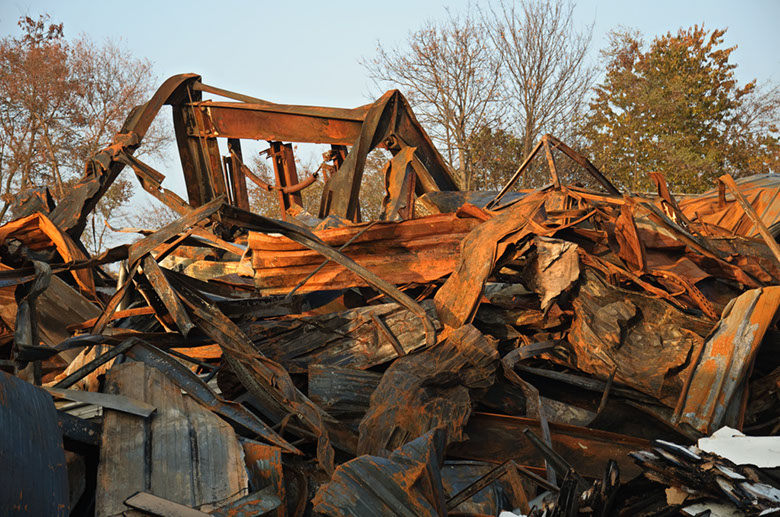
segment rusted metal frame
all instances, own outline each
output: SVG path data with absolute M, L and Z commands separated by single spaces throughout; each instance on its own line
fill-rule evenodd
M 556 148 L 562 152 L 571 159 L 583 167 L 588 172 L 612 195 L 621 195 L 621 192 L 585 157 L 575 151 L 555 137 L 551 135 L 545 135 L 545 138 Z
M 394 109 L 396 114 L 393 126 L 395 138 L 401 140 L 405 146 L 417 148 L 416 154 L 425 171 L 425 175 L 418 171 L 418 179 L 425 177 L 430 178 L 432 184 L 428 186 L 424 183 L 417 185 L 425 187 L 420 193 L 443 190 L 448 191 L 455 191 L 459 190 L 445 161 L 419 122 L 405 97 L 399 91 L 394 91 L 397 101 Z
M 128 290 L 133 283 L 133 279 L 138 269 L 134 267 L 130 270 L 127 278 L 125 282 L 114 294 L 106 305 L 103 312 L 96 321 L 90 332 L 92 334 L 101 334 L 110 320 L 112 316 L 123 299 Z
M 246 165 L 241 162 L 239 157 L 232 155 L 233 158 L 239 161 L 240 172 L 262 189 L 268 192 L 272 192 L 276 191 L 282 194 L 293 194 L 301 191 L 314 183 L 317 178 L 317 172 L 313 173 L 302 180 L 293 185 L 283 187 L 276 185 L 270 185 L 255 174 Z
M 565 383 L 588 391 L 601 392 L 605 391 L 606 387 L 606 382 L 588 377 L 523 365 L 518 363 L 515 368 L 523 372 Z M 657 400 L 640 392 L 630 389 L 612 386 L 611 392 L 622 397 L 639 401 L 648 404 L 656 404 Z
M 662 277 L 682 288 L 682 293 L 687 293 L 690 297 L 708 318 L 716 321 L 720 318 L 720 314 L 716 311 L 714 307 L 697 287 L 682 276 L 669 271 L 659 270 L 653 270 L 649 273 L 654 276 Z M 678 294 L 672 294 L 673 297 Z
M 228 160 L 230 164 L 231 189 L 233 198 L 233 204 L 243 209 L 249 210 L 249 201 L 245 175 L 241 173 L 239 162 L 242 161 L 242 153 L 240 139 L 231 139 L 228 139 L 228 149 L 229 155 Z
M 275 103 L 261 99 L 233 92 L 212 86 L 197 81 L 192 83 L 192 91 L 201 91 L 240 101 L 239 103 L 208 101 L 204 102 L 210 106 L 224 106 L 232 108 L 255 111 L 265 111 L 273 113 L 294 114 L 312 117 L 360 122 L 364 119 L 372 104 L 363 105 L 355 108 L 340 108 L 306 105 L 294 105 Z M 258 139 L 267 140 L 262 138 Z
M 212 131 L 204 124 L 194 100 L 200 100 L 200 92 L 192 90 L 188 85 L 186 89 L 186 97 L 179 102 L 173 105 L 174 128 L 190 204 L 194 206 L 199 206 L 225 193 L 225 182 L 221 170 L 222 165 L 218 147 Z
M 169 242 L 167 241 L 154 248 L 150 253 L 155 254 L 155 258 L 159 261 L 163 260 L 168 256 L 184 241 L 194 232 L 194 228 L 190 228 L 182 233 L 174 239 Z
M 165 305 L 155 291 L 146 277 L 142 266 L 143 260 L 137 266 L 139 274 L 135 276 L 134 286 L 147 305 L 153 308 L 155 318 L 162 326 L 166 333 L 176 333 L 178 329 L 175 321 L 168 311 Z
M 725 185 L 731 191 L 735 198 L 742 208 L 744 212 L 750 219 L 779 264 L 780 264 L 780 246 L 756 212 L 751 204 L 747 200 L 739 189 L 731 175 L 727 174 L 719 177 L 719 182 Z
M 142 257 L 170 239 L 175 237 L 184 230 L 216 212 L 223 203 L 221 198 L 195 209 L 191 209 L 189 213 L 167 225 L 156 232 L 131 245 L 128 251 L 129 274 L 126 282 L 116 292 L 109 301 L 92 329 L 91 334 L 97 334 L 102 333 L 132 283 L 134 276 L 138 273 L 137 264 Z M 173 249 L 169 246 L 168 250 Z M 165 254 L 164 250 L 161 255 Z
M 208 200 L 225 195 L 228 188 L 223 170 L 221 157 L 216 139 L 220 135 L 218 131 L 208 128 L 199 115 L 208 108 L 201 106 L 197 109 L 193 108 L 193 115 L 194 127 L 197 132 L 195 135 L 189 134 L 187 136 L 194 136 L 197 140 L 197 145 L 203 160 L 206 166 L 205 168 L 210 180 L 209 183 L 211 194 Z M 194 106 L 191 89 L 187 86 L 186 90 L 191 106 Z
M 122 152 L 116 157 L 117 161 L 132 167 L 143 189 L 179 214 L 187 213 L 192 207 L 175 193 L 161 186 L 165 176 L 157 171 L 153 168 L 129 154 Z
M 211 197 L 211 189 L 207 174 L 202 173 L 206 166 L 199 150 L 200 143 L 198 139 L 187 135 L 187 127 L 192 124 L 193 115 L 191 114 L 192 108 L 184 103 L 172 105 L 172 113 L 174 130 L 177 143 L 178 151 L 184 177 L 189 203 L 194 206 L 198 206 L 206 202 Z
M 152 345 L 139 340 L 127 350 L 127 355 L 136 360 L 141 361 L 162 371 L 164 375 L 180 388 L 211 410 L 215 412 L 244 429 L 250 431 L 269 443 L 273 444 L 290 453 L 300 454 L 299 450 L 287 442 L 257 417 L 243 406 L 237 403 L 224 400 L 215 394 L 213 390 L 187 367 Z
M 67 196 L 58 205 L 50 216 L 51 221 L 75 239 L 79 238 L 86 224 L 86 218 L 114 181 L 124 167 L 122 163 L 112 160 L 117 150 L 124 149 L 130 154 L 141 142 L 149 127 L 163 105 L 174 102 L 182 87 L 200 77 L 195 74 L 183 74 L 174 76 L 166 80 L 147 103 L 133 110 L 112 145 L 96 154 L 88 161 L 86 173 Z
M 224 198 L 219 197 L 193 210 L 165 226 L 156 232 L 131 245 L 128 254 L 128 263 L 132 265 L 137 262 L 140 258 L 153 250 L 161 244 L 176 236 L 185 230 L 217 212 L 224 203 Z
M 417 121 L 407 101 L 399 92 L 394 90 L 386 93 L 372 105 L 365 117 L 359 136 L 351 143 L 352 147 L 343 164 L 325 185 L 319 215 L 322 218 L 332 214 L 354 221 L 359 219 L 359 192 L 367 154 L 376 147 L 381 146 L 392 148 L 394 139 L 401 139 L 407 146 L 419 149 L 419 156 L 428 173 L 435 183 L 437 190 L 458 190 L 447 165 Z
M 725 259 L 724 254 L 718 250 L 708 246 L 706 241 L 698 238 L 672 220 L 652 203 L 644 201 L 637 201 L 638 205 L 648 210 L 650 218 L 656 222 L 669 228 L 675 231 L 676 237 L 694 250 L 727 266 L 731 266 Z
M 80 368 L 54 384 L 53 387 L 65 389 L 70 387 L 94 371 L 101 366 L 128 350 L 136 341 L 131 338 L 105 352 Z
M 557 170 L 552 151 L 549 139 L 545 138 L 544 141 L 544 146 L 546 157 L 552 180 L 556 188 L 559 188 L 561 184 L 557 172 Z
M 329 257 L 325 260 L 303 279 L 285 296 L 285 299 L 290 299 L 298 289 L 299 289 L 309 280 L 313 277 L 332 260 Z M 358 232 L 340 247 L 337 251 L 341 252 L 352 243 L 365 233 L 376 224 L 380 221 L 373 221 L 364 228 Z
M 264 105 L 205 101 L 196 101 L 187 106 L 192 109 L 196 122 L 186 128 L 187 137 L 194 138 L 199 130 L 208 135 L 229 138 L 287 142 L 301 142 L 340 145 L 351 145 L 360 134 L 364 113 L 323 107 L 319 113 L 302 111 L 269 109 Z
M 559 340 L 547 340 L 549 341 L 538 342 L 527 345 L 519 346 L 507 353 L 502 359 L 505 365 L 511 367 L 521 360 L 530 358 L 553 351 Z
M 458 506 L 478 493 L 485 488 L 505 475 L 510 478 L 509 483 L 511 492 L 521 491 L 521 494 L 514 494 L 518 500 L 512 502 L 520 504 L 520 509 L 524 514 L 530 512 L 528 498 L 521 481 L 521 477 L 556 495 L 561 490 L 555 485 L 550 483 L 528 470 L 520 466 L 514 460 L 507 460 L 502 463 L 447 500 L 447 510 L 452 511 Z
M 143 260 L 143 271 L 145 276 L 160 299 L 182 335 L 186 337 L 192 329 L 196 327 L 190 319 L 181 301 L 169 284 L 155 258 L 150 255 L 146 255 Z
M 407 295 L 398 290 L 395 286 L 377 276 L 341 253 L 324 243 L 315 235 L 307 230 L 283 221 L 278 221 L 225 205 L 221 214 L 224 220 L 234 221 L 248 230 L 269 233 L 280 233 L 294 241 L 320 253 L 331 260 L 347 268 L 362 278 L 368 283 L 405 307 L 420 318 L 425 330 L 427 346 L 434 345 L 436 338 L 436 332 L 433 324 L 423 308 Z
M 597 194 L 575 186 L 569 185 L 561 187 L 567 194 L 581 202 L 587 202 L 594 201 L 616 206 L 621 206 L 630 202 L 629 197 Z
M 330 177 L 324 188 L 319 213 L 320 219 L 332 214 L 345 218 L 354 222 L 358 222 L 360 218 L 360 204 L 359 195 L 367 154 L 382 142 L 390 135 L 386 135 L 392 112 L 392 107 L 396 100 L 391 92 L 388 92 L 373 104 L 366 115 L 359 132 L 350 142 L 338 142 L 344 144 L 352 144 L 352 147 L 340 169 Z M 380 130 L 379 125 L 384 125 Z
M 494 198 L 485 205 L 484 209 L 489 210 L 496 206 L 500 200 L 518 180 L 533 159 L 541 148 L 545 141 L 544 140 L 540 140 L 525 159 L 505 185 Z
M 195 240 L 203 243 L 215 248 L 220 249 L 241 257 L 246 252 L 246 246 L 227 241 L 217 237 L 211 232 L 201 227 L 195 226 L 186 232 L 186 236 L 188 237 L 192 236 Z M 158 263 L 163 258 L 157 257 Z
M 558 474 L 565 475 L 569 472 L 573 472 L 578 484 L 584 489 L 588 489 L 589 485 L 585 479 L 574 471 L 569 463 L 534 433 L 527 428 L 522 431 L 528 439 L 544 457 L 547 462 L 556 470 Z
M 270 144 L 270 150 L 269 155 L 272 161 L 277 185 L 283 189 L 296 186 L 298 183 L 298 179 L 293 149 L 291 144 L 285 144 L 273 140 Z M 290 194 L 286 193 L 283 190 L 278 193 L 282 219 L 287 220 L 288 216 L 287 211 L 294 203 L 301 207 L 303 204 L 301 194 L 298 192 Z
M 683 310 L 689 308 L 686 304 L 675 298 L 672 294 L 649 283 L 644 281 L 638 276 L 625 269 L 618 266 L 607 260 L 604 260 L 588 253 L 583 250 L 579 250 L 580 258 L 583 264 L 589 266 L 602 272 L 607 276 L 622 277 L 633 282 L 644 289 L 649 293 L 658 298 L 666 300 L 679 308 Z
M 214 371 L 218 370 L 219 366 L 214 364 L 210 364 L 192 357 L 176 350 L 177 349 L 172 348 L 168 348 L 165 352 L 185 361 L 198 366 L 210 372 L 217 373 Z M 208 382 L 206 379 L 204 382 Z
M 667 183 L 663 174 L 659 172 L 650 172 L 649 175 L 654 181 L 656 183 L 659 197 L 670 205 L 675 214 L 689 230 L 694 231 L 690 220 L 682 211 L 679 205 L 669 189 Z

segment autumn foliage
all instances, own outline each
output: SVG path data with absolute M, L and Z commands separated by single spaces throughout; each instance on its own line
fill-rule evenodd
M 652 184 L 647 172 L 660 170 L 675 189 L 682 192 L 698 192 L 712 187 L 714 179 L 727 172 L 736 176 L 778 171 L 778 135 L 770 120 L 777 116 L 775 92 L 763 93 L 756 88 L 755 80 L 740 87 L 734 75 L 736 64 L 729 60 L 736 47 L 725 47 L 723 41 L 725 30 L 710 30 L 697 26 L 655 38 L 649 46 L 644 45 L 638 33 L 622 30 L 611 33 L 610 46 L 602 53 L 606 63 L 606 77 L 596 88 L 584 130 L 590 145 L 590 154 L 611 179 L 634 191 L 650 190 Z

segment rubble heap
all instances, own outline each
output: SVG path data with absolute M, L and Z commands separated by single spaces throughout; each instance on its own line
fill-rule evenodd
M 780 180 L 772 175 L 735 180 L 724 175 L 712 191 L 698 196 L 673 196 L 661 174 L 652 174 L 658 192 L 644 195 L 622 192 L 587 160 L 552 136 L 545 136 L 501 192 L 458 192 L 448 168 L 400 93 L 390 91 L 375 103 L 351 110 L 273 104 L 203 84 L 196 75 L 169 78 L 149 102 L 134 111 L 113 144 L 89 160 L 83 178 L 57 206 L 45 189 L 18 195 L 14 220 L 0 227 L 0 284 L 2 333 L 0 387 L 0 462 L 5 472 L 0 507 L 5 515 L 275 515 L 521 515 L 546 516 L 779 515 L 780 503 L 776 433 L 780 430 L 780 331 L 777 324 L 780 304 Z M 125 166 L 132 169 L 144 188 L 181 215 L 174 222 L 97 256 L 88 256 L 80 240 L 87 216 Z M 162 187 L 164 175 L 132 156 L 162 105 L 171 105 L 189 200 Z M 327 179 L 318 214 L 304 211 L 300 193 L 318 178 L 298 179 L 292 147 L 284 141 L 331 144 L 320 172 Z M 378 146 L 393 154 L 384 171 L 386 191 L 379 220 L 361 222 L 360 183 L 367 153 Z M 277 181 L 271 186 L 242 163 L 241 139 L 268 140 Z M 247 178 L 279 198 L 284 220 L 271 219 L 248 211 Z M 552 183 L 539 190 L 511 190 L 537 153 L 545 150 Z M 580 166 L 589 187 L 560 180 L 555 154 Z M 217 138 L 227 139 L 228 156 L 221 156 Z M 203 92 L 231 101 L 202 100 Z

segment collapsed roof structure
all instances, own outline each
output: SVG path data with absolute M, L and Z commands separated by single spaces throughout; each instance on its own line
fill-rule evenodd
M 133 110 L 114 142 L 89 160 L 83 177 L 57 205 L 44 191 L 20 194 L 14 220 L 0 227 L 0 294 L 3 298 L 0 388 L 1 463 L 10 475 L 0 491 L 0 509 L 7 515 L 496 515 L 508 509 L 532 515 L 731 515 L 770 515 L 780 511 L 776 458 L 768 443 L 765 463 L 733 454 L 759 442 L 741 434 L 774 435 L 780 427 L 777 309 L 780 305 L 780 182 L 773 175 L 735 180 L 725 175 L 711 192 L 696 196 L 673 196 L 661 174 L 653 173 L 657 195 L 624 194 L 588 160 L 552 136 L 545 136 L 500 192 L 460 192 L 447 165 L 399 92 L 391 91 L 372 104 L 354 109 L 280 105 L 206 85 L 195 74 L 168 78 L 148 103 Z M 91 258 L 79 241 L 89 214 L 126 166 L 134 172 L 144 189 L 179 214 L 178 220 Z M 133 155 L 162 106 L 170 104 L 188 200 L 163 187 L 164 175 Z M 327 144 L 323 194 L 317 215 L 303 211 L 300 193 L 318 178 L 298 178 L 292 142 Z M 385 194 L 378 220 L 362 221 L 360 191 L 367 154 L 378 146 L 392 155 L 384 169 Z M 240 140 L 267 140 L 275 174 L 272 185 L 246 166 Z M 545 152 L 551 183 L 539 190 L 511 191 L 535 155 Z M 278 197 L 282 221 L 250 212 L 247 180 Z M 562 182 L 558 170 L 561 158 L 573 161 L 600 186 L 599 190 Z M 725 427 L 735 430 L 706 446 L 693 444 Z M 115 261 L 123 264 L 116 279 L 100 268 Z M 208 93 L 230 101 L 203 100 Z

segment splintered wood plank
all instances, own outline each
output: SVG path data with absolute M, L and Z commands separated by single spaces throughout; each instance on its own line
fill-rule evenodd
M 114 368 L 107 373 L 107 392 L 124 395 L 154 405 L 158 410 L 147 419 L 107 409 L 104 414 L 100 464 L 98 468 L 98 480 L 96 516 L 112 515 L 127 509 L 123 501 L 136 492 L 146 492 L 186 506 L 207 510 L 248 494 L 248 480 L 241 447 L 232 428 L 218 417 L 182 392 L 158 370 L 139 362 L 130 362 Z

